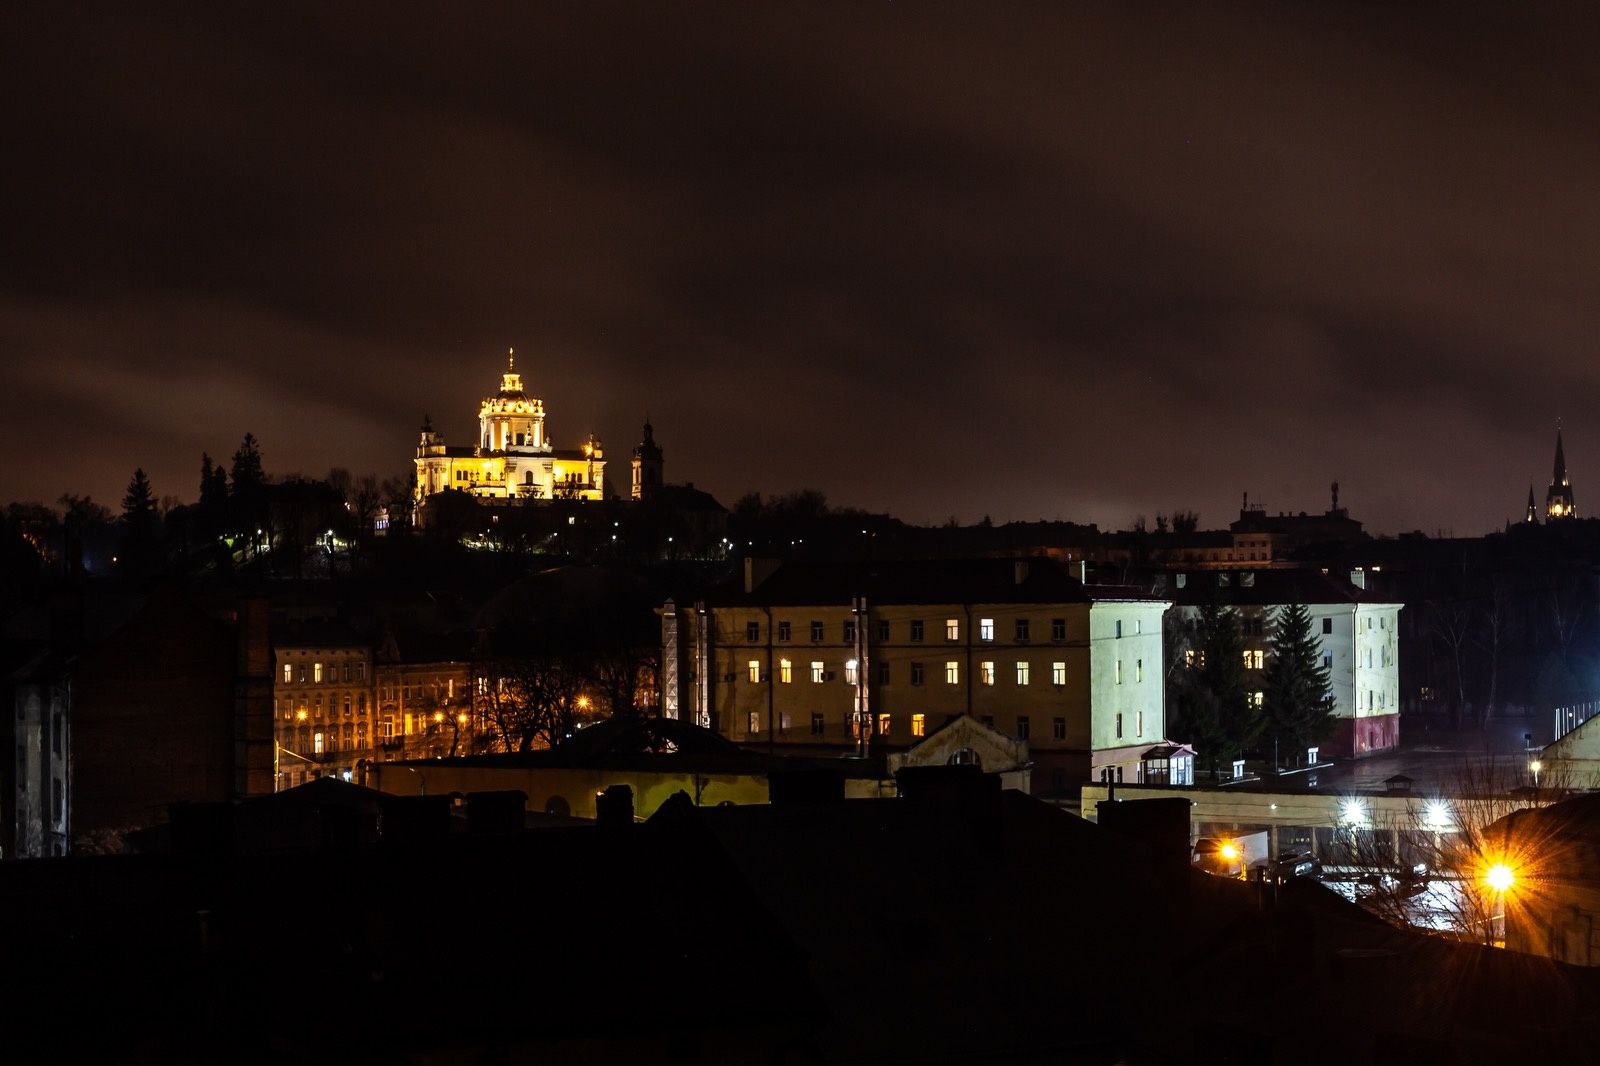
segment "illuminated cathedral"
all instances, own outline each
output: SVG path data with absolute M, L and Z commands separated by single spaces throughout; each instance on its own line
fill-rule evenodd
M 428 419 L 424 420 L 417 449 L 414 500 L 420 505 L 439 492 L 455 489 L 485 500 L 522 501 L 561 499 L 601 500 L 605 493 L 603 446 L 592 432 L 578 449 L 559 449 L 553 446 L 546 426 L 544 400 L 525 391 L 521 376 L 515 371 L 514 350 L 508 350 L 507 367 L 498 389 L 480 402 L 478 442 L 473 446 L 448 446 Z

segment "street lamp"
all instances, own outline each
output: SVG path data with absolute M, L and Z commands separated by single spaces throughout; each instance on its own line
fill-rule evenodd
M 1485 883 L 1494 891 L 1499 894 L 1504 894 L 1515 884 L 1515 874 L 1512 868 L 1503 861 L 1490 866 L 1485 874 Z
M 1542 769 L 1542 761 L 1538 759 L 1533 759 L 1529 762 L 1528 767 L 1533 777 L 1534 787 L 1537 789 L 1539 785 L 1539 776 Z

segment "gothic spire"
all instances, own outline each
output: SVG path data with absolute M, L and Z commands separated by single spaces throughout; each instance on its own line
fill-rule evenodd
M 1558 428 L 1554 464 L 1553 485 L 1565 486 L 1569 484 L 1564 455 L 1561 429 L 1558 423 Z

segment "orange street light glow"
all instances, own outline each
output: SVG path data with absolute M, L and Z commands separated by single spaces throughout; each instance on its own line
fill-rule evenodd
M 1485 880 L 1489 887 L 1495 891 L 1503 893 L 1513 885 L 1515 878 L 1513 870 L 1504 863 L 1496 863 L 1489 868 L 1485 875 Z

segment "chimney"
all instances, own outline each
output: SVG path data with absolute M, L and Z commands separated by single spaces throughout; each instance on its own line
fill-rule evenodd
M 614 784 L 596 794 L 596 825 L 608 827 L 623 826 L 632 826 L 634 819 L 633 792 L 627 784 Z
M 746 594 L 752 593 L 755 589 L 778 569 L 779 563 L 776 559 L 760 559 L 752 557 L 746 557 L 743 561 L 743 589 Z

